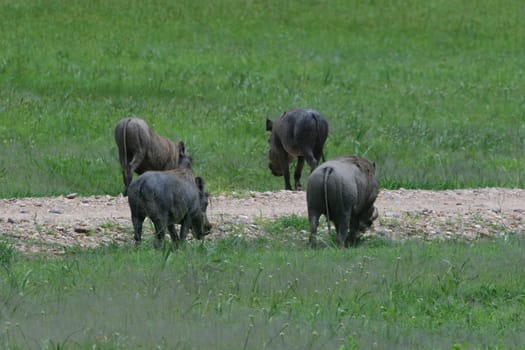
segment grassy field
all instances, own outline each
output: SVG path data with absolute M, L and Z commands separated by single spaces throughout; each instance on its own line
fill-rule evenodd
M 158 133 L 176 140 L 183 139 L 194 156 L 196 171 L 207 179 L 212 192 L 239 190 L 273 190 L 283 188 L 282 179 L 272 177 L 267 168 L 265 117 L 274 118 L 289 108 L 308 107 L 320 110 L 330 122 L 331 129 L 326 148 L 327 157 L 354 153 L 375 160 L 383 188 L 442 188 L 495 186 L 515 187 L 523 185 L 525 95 L 523 66 L 525 31 L 522 21 L 525 11 L 521 1 L 507 1 L 503 7 L 499 1 L 406 1 L 400 4 L 389 1 L 213 1 L 157 1 L 149 2 L 112 0 L 107 2 L 6 0 L 0 2 L 0 139 L 3 143 L 0 155 L 0 197 L 53 195 L 74 192 L 82 194 L 116 194 L 123 190 L 112 132 L 117 121 L 130 114 L 145 118 Z
M 473 244 L 464 242 L 398 243 L 369 238 L 360 249 L 345 250 L 330 248 L 319 250 L 307 249 L 292 226 L 283 232 L 270 230 L 267 237 L 250 242 L 237 238 L 202 243 L 190 242 L 174 253 L 153 251 L 148 243 L 139 249 L 113 246 L 89 251 L 73 250 L 60 259 L 28 259 L 0 244 L 0 347 L 8 349 L 139 349 L 378 349 L 525 349 L 525 276 L 523 268 L 524 239 L 514 236 Z M 284 220 L 268 226 L 275 228 L 283 225 Z

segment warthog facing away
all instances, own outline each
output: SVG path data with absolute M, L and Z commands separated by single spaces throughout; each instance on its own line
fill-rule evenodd
M 361 157 L 351 156 L 346 156 L 327 161 L 313 171 L 309 178 L 307 186 L 307 202 L 308 214 L 311 232 L 310 239 L 310 244 L 314 246 L 320 216 L 325 215 L 330 226 L 330 220 L 334 223 L 337 233 L 337 240 L 340 247 L 356 246 L 359 238 L 358 231 L 364 232 L 378 216 L 374 203 L 378 194 L 378 184 L 375 177 L 375 164 Z
M 164 171 L 148 171 L 141 175 L 130 184 L 128 198 L 134 230 L 134 238 L 137 245 L 141 240 L 143 222 L 147 216 L 151 219 L 155 227 L 156 237 L 154 244 L 154 248 L 160 248 L 167 229 L 173 242 L 185 240 L 188 231 L 191 227 L 194 238 L 201 239 L 211 231 L 211 225 L 207 218 L 206 212 L 208 204 L 208 194 L 204 189 L 204 182 L 202 178 L 193 176 L 190 170 L 181 169 Z M 179 235 L 175 229 L 175 224 L 181 224 Z
M 128 187 L 132 180 L 133 173 L 141 174 L 149 170 L 164 170 L 175 169 L 179 167 L 185 167 L 191 169 L 191 157 L 185 153 L 185 145 L 181 140 L 176 144 L 167 138 L 155 134 L 145 121 L 138 118 L 129 117 L 119 121 L 115 129 L 115 140 L 118 147 L 120 161 L 125 188 L 124 195 L 126 195 Z
M 317 111 L 310 109 L 295 109 L 284 113 L 281 117 L 272 122 L 269 118 L 266 121 L 266 130 L 271 132 L 268 155 L 270 160 L 269 167 L 273 175 L 278 176 L 284 176 L 285 190 L 292 190 L 290 182 L 289 164 L 297 157 L 297 163 L 294 174 L 295 186 L 295 190 L 300 190 L 301 186 L 300 179 L 305 159 L 312 171 L 316 168 L 322 157 L 324 162 L 323 148 L 328 134 L 328 124 L 325 118 Z

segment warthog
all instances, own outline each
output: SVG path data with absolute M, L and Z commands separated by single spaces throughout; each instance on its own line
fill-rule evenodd
M 307 204 L 310 227 L 310 244 L 314 246 L 320 216 L 324 214 L 330 227 L 330 220 L 335 224 L 337 235 L 337 240 L 340 247 L 356 246 L 359 239 L 358 233 L 363 232 L 372 225 L 378 214 L 374 204 L 378 194 L 378 184 L 375 177 L 375 164 L 361 157 L 350 156 L 336 158 L 325 162 L 311 173 L 307 186 Z
M 207 218 L 206 212 L 208 204 L 208 194 L 204 188 L 204 180 L 200 177 L 194 177 L 189 169 L 177 169 L 165 171 L 148 171 L 141 175 L 129 185 L 128 198 L 134 230 L 134 238 L 137 245 L 141 240 L 143 222 L 148 216 L 154 224 L 156 235 L 154 243 L 154 248 L 160 248 L 167 229 L 173 242 L 184 241 L 190 227 L 194 238 L 201 239 L 211 231 L 211 225 Z M 175 224 L 181 224 L 179 235 L 175 229 Z
M 290 182 L 289 164 L 297 157 L 297 162 L 294 175 L 295 185 L 295 190 L 301 190 L 301 186 L 300 179 L 305 160 L 309 165 L 312 172 L 315 169 L 322 158 L 324 162 L 323 148 L 328 134 L 328 124 L 325 118 L 317 111 L 310 109 L 294 109 L 282 114 L 281 117 L 273 121 L 267 118 L 266 123 L 266 130 L 271 131 L 271 135 L 269 139 L 269 168 L 274 176 L 284 176 L 285 190 L 292 190 Z
M 176 144 L 167 138 L 156 134 L 153 131 L 143 119 L 130 117 L 120 120 L 116 126 L 114 135 L 118 148 L 120 161 L 125 188 L 123 192 L 126 196 L 128 187 L 132 181 L 133 173 L 141 174 L 149 170 L 164 170 L 175 169 L 179 167 L 183 167 L 191 169 L 191 157 L 185 153 L 185 145 L 181 140 Z

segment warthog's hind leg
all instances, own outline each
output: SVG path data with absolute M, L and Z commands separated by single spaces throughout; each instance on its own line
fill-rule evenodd
M 309 150 L 304 152 L 304 159 L 309 166 L 311 171 L 312 172 L 318 165 L 318 160 L 316 159 L 311 151 L 312 150 Z
M 296 191 L 298 191 L 302 190 L 302 186 L 300 181 L 301 179 L 302 172 L 304 165 L 304 160 L 305 160 L 303 156 L 299 156 L 297 159 L 297 162 L 294 174 L 295 188 Z
M 349 218 L 344 217 L 334 222 L 336 228 L 337 236 L 337 242 L 339 247 L 341 248 L 346 247 L 346 243 L 348 235 L 349 227 Z
M 123 191 L 123 195 L 126 196 L 127 196 L 127 191 L 130 184 L 132 180 L 132 175 L 134 175 L 130 172 L 130 168 L 128 164 L 122 164 L 122 174 L 123 180 L 125 187 Z
M 359 217 L 353 216 L 350 221 L 349 226 L 349 232 L 345 241 L 345 247 L 355 247 L 359 243 L 360 235 L 359 233 L 360 223 Z
M 153 222 L 155 229 L 156 235 L 155 233 L 155 238 L 153 244 L 155 249 L 159 249 L 162 248 L 162 244 L 166 231 L 167 225 L 166 220 L 161 220 L 157 218 L 151 218 Z
M 141 217 L 137 215 L 133 215 L 132 217 L 132 221 L 134 229 L 134 237 L 135 243 L 136 245 L 140 244 L 143 224 L 145 217 Z
M 320 215 L 317 213 L 309 213 L 310 233 L 309 240 L 309 244 L 311 248 L 316 248 L 317 241 L 316 240 L 317 230 L 319 222 Z

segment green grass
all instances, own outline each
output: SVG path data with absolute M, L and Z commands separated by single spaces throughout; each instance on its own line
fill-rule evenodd
M 55 195 L 74 191 L 83 195 L 121 192 L 122 186 L 112 131 L 118 120 L 130 114 L 145 118 L 159 134 L 183 140 L 194 157 L 196 173 L 205 177 L 212 192 L 282 189 L 282 179 L 272 177 L 266 166 L 267 136 L 263 121 L 291 107 L 313 107 L 324 113 L 332 126 L 326 148 L 328 158 L 345 154 L 359 154 L 375 161 L 383 188 L 447 188 L 493 186 L 522 187 L 525 142 L 523 68 L 525 29 L 522 24 L 525 9 L 520 1 L 479 1 L 287 1 L 144 2 L 26 1 L 1 1 L 0 7 L 0 197 Z M 356 250 L 306 249 L 307 219 L 293 216 L 262 224 L 269 236 L 247 241 L 240 236 L 202 244 L 191 242 L 174 253 L 153 251 L 147 243 L 140 249 L 114 246 L 86 251 L 74 249 L 61 258 L 20 256 L 8 243 L 0 243 L 0 346 L 7 348 L 181 348 L 444 348 L 520 348 L 525 344 L 522 239 L 517 237 L 469 244 L 461 242 L 397 243 L 371 238 Z
M 499 1 L 410 1 L 400 4 L 387 1 L 244 1 L 224 0 L 212 2 L 178 1 L 134 2 L 115 0 L 105 2 L 4 0 L 0 4 L 0 134 L 3 150 L 0 154 L 0 197 L 55 195 L 74 191 L 83 194 L 116 194 L 123 190 L 112 132 L 117 121 L 130 114 L 145 118 L 158 133 L 176 140 L 183 139 L 194 156 L 196 172 L 205 177 L 212 192 L 247 190 L 273 190 L 283 188 L 282 179 L 272 177 L 267 168 L 265 118 L 277 116 L 288 108 L 313 107 L 324 113 L 332 126 L 325 150 L 328 157 L 355 153 L 376 161 L 381 185 L 386 188 L 447 188 L 493 186 L 520 187 L 525 183 L 522 174 L 525 145 L 523 67 L 525 28 L 521 23 L 525 10 L 521 1 L 507 1 L 503 7 Z
M 325 150 L 328 158 L 353 153 L 375 160 L 382 188 L 451 188 L 493 186 L 522 187 L 525 158 L 524 7 L 521 1 L 433 1 L 231 1 L 125 1 L 3 0 L 0 9 L 0 198 L 65 194 L 116 194 L 123 190 L 112 131 L 119 119 L 131 114 L 143 117 L 161 135 L 184 140 L 195 161 L 195 172 L 206 179 L 211 192 L 282 189 L 282 179 L 273 177 L 267 169 L 265 120 L 291 108 L 308 107 L 320 110 L 330 122 L 330 133 Z M 146 243 L 140 248 L 110 246 L 92 250 L 71 249 L 64 257 L 25 257 L 5 242 L 0 242 L 0 347 L 12 349 L 117 349 L 140 348 L 200 349 L 396 349 L 417 348 L 446 349 L 504 349 L 525 347 L 525 278 L 523 270 L 523 237 L 474 242 L 392 242 L 370 237 L 358 249 L 307 249 L 307 219 L 292 216 L 260 223 L 269 235 L 248 241 L 240 236 L 204 243 L 190 242 L 175 252 L 157 252 Z
M 0 346 L 4 348 L 90 349 L 94 347 L 108 349 L 151 348 L 176 349 L 362 349 L 366 348 L 389 349 L 496 349 L 523 348 L 525 341 L 525 276 L 523 270 L 523 238 L 508 236 L 504 239 L 479 241 L 475 244 L 460 242 L 416 242 L 397 243 L 377 240 L 366 240 L 360 248 L 347 250 L 333 249 L 310 250 L 297 232 L 285 242 L 275 242 L 275 237 L 253 243 L 238 237 L 202 243 L 190 242 L 176 251 L 155 251 L 149 247 L 138 248 L 110 246 L 93 250 L 72 250 L 61 258 L 29 258 L 19 255 L 4 244 L 0 248 L 0 307 Z

